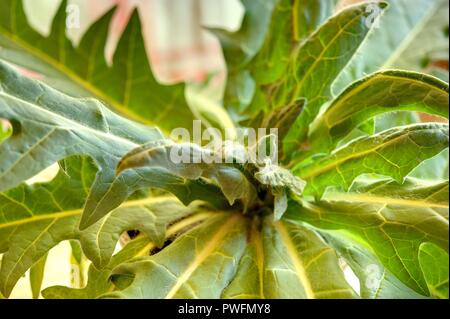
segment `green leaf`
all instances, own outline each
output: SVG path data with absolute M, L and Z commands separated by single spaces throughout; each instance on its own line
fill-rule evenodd
M 138 259 L 122 265 L 114 270 L 113 282 L 123 276 L 134 279 L 127 288 L 103 297 L 152 298 L 250 298 L 321 298 L 354 297 L 355 293 L 347 284 L 338 265 L 336 254 L 313 232 L 305 228 L 273 221 L 267 217 L 261 233 L 256 219 L 248 226 L 249 221 L 238 214 L 226 214 L 214 218 L 182 236 L 162 251 L 152 256 Z M 250 240 L 247 246 L 245 229 L 250 226 Z
M 419 249 L 419 259 L 420 265 L 424 274 L 427 285 L 432 297 L 445 299 L 449 299 L 449 256 L 447 252 L 437 246 L 430 243 L 423 243 Z
M 337 0 L 295 0 L 293 6 L 293 30 L 294 39 L 300 40 L 309 36 L 325 21 L 335 12 L 336 3 L 339 1 Z
M 431 182 L 409 177 L 402 183 L 400 188 L 398 182 L 390 178 L 373 177 L 369 174 L 361 177 L 355 180 L 348 192 L 343 192 L 338 189 L 328 189 L 323 198 L 325 200 L 332 200 L 355 201 L 361 202 L 365 200 L 369 203 L 374 202 L 381 203 L 388 199 L 390 204 L 398 201 L 399 204 L 404 204 L 419 205 L 423 207 L 433 207 L 448 208 L 448 181 L 441 181 Z M 411 203 L 408 203 L 407 199 L 411 199 Z
M 61 286 L 53 286 L 43 290 L 42 295 L 47 299 L 86 299 L 97 298 L 104 294 L 112 291 L 115 287 L 110 278 L 112 270 L 119 265 L 132 259 L 151 255 L 158 247 L 152 242 L 148 236 L 140 234 L 137 238 L 129 242 L 116 254 L 112 257 L 110 261 L 105 267 L 98 269 L 91 265 L 88 272 L 88 281 L 85 287 L 78 289 Z M 212 212 L 201 212 L 189 216 L 175 223 L 168 227 L 165 240 L 168 241 L 172 240 L 181 233 L 207 220 L 215 214 Z
M 88 281 L 85 287 L 79 288 L 72 288 L 64 286 L 52 286 L 47 288 L 42 291 L 42 294 L 45 299 L 89 299 L 96 298 L 114 289 L 114 286 L 109 279 L 112 269 L 123 262 L 130 260 L 132 258 L 144 253 L 148 254 L 154 246 L 148 238 L 149 237 L 140 237 L 126 244 L 111 260 L 107 267 L 100 269 L 95 268 L 92 264 L 88 271 Z
M 8 296 L 18 279 L 31 267 L 42 258 L 53 247 L 63 240 L 75 238 L 78 231 L 78 224 L 88 189 L 83 183 L 87 185 L 92 182 L 95 175 L 95 165 L 87 159 L 75 159 L 68 159 L 67 174 L 60 171 L 53 181 L 47 184 L 37 184 L 30 186 L 23 184 L 0 195 L 0 252 L 4 252 L 0 272 L 0 285 L 3 295 Z
M 262 86 L 278 80 L 283 77 L 288 66 L 293 51 L 296 45 L 333 13 L 335 0 L 274 0 L 266 1 L 244 0 L 243 2 L 246 12 L 240 31 L 233 34 L 219 33 L 229 71 L 224 100 L 224 104 L 232 112 L 238 112 L 235 116 L 239 121 L 244 116 L 257 114 L 261 110 L 268 111 L 269 102 L 262 97 Z
M 301 226 L 280 222 L 273 222 L 271 227 L 265 226 L 262 234 L 265 250 L 265 261 L 264 282 L 266 287 L 265 296 L 267 298 L 353 298 L 357 296 L 345 280 L 338 263 L 336 252 L 327 245 L 323 241 L 315 232 Z
M 317 27 L 331 15 L 334 10 L 335 1 L 325 0 L 313 1 L 315 0 L 278 0 L 272 16 L 268 32 L 265 38 L 264 43 L 259 52 L 247 67 L 251 72 L 253 77 L 258 85 L 270 84 L 285 77 L 285 72 L 290 64 L 295 63 L 296 58 L 302 56 L 296 54 L 296 45 L 309 36 L 309 32 L 313 30 Z
M 346 282 L 338 264 L 336 253 L 313 231 L 307 228 L 281 222 L 273 222 L 268 218 L 264 223 L 262 233 L 259 232 L 257 223 L 253 222 L 252 228 L 250 232 L 250 241 L 244 254 L 241 259 L 236 275 L 222 295 L 223 298 L 352 298 L 357 296 Z
M 236 261 L 244 251 L 246 242 L 245 229 L 246 224 L 244 218 L 238 214 L 222 214 L 202 224 L 178 239 L 156 255 L 140 259 L 133 262 L 123 264 L 114 270 L 115 277 L 112 278 L 118 281 L 117 276 L 134 276 L 133 283 L 125 289 L 105 296 L 109 297 L 148 298 L 219 298 L 221 291 L 225 288 L 235 272 L 237 265 Z
M 431 0 L 434 11 L 428 15 L 428 20 L 422 26 L 417 29 L 416 36 L 408 42 L 400 58 L 392 62 L 390 67 L 404 69 L 426 72 L 439 77 L 448 82 L 448 68 L 434 67 L 434 62 L 449 61 L 449 35 L 448 31 L 449 25 L 449 20 L 447 12 L 449 11 L 449 2 L 444 0 Z M 444 72 L 444 75 L 440 75 L 439 71 Z
M 239 31 L 235 32 L 228 32 L 220 30 L 214 30 L 214 34 L 219 37 L 226 60 L 231 72 L 243 65 L 247 64 L 258 52 L 263 44 L 269 26 L 271 15 L 278 0 L 241 0 L 245 10 L 245 14 Z
M 294 103 L 274 110 L 267 114 L 261 112 L 255 117 L 251 120 L 246 123 L 246 126 L 253 128 L 256 132 L 260 128 L 273 129 L 277 129 L 277 137 L 278 141 L 283 139 L 288 133 L 293 124 L 294 124 L 306 103 L 306 99 L 300 99 Z M 278 153 L 278 158 L 280 159 L 284 158 L 283 149 L 277 145 Z
M 60 171 L 55 179 L 49 183 L 28 186 L 23 184 L 6 192 L 0 194 L 0 252 L 4 252 L 0 274 L 0 287 L 3 294 L 8 296 L 18 279 L 50 250 L 60 242 L 65 240 L 76 239 L 81 241 L 84 252 L 99 268 L 108 264 L 117 242 L 120 234 L 124 231 L 138 229 L 154 240 L 154 246 L 160 246 L 163 242 L 167 225 L 194 212 L 193 207 L 185 207 L 173 197 L 164 197 L 150 198 L 143 195 L 129 200 L 98 223 L 80 231 L 78 227 L 84 203 L 88 195 L 89 187 L 95 177 L 96 167 L 90 159 L 73 157 L 66 160 L 66 171 Z M 194 211 L 201 211 L 197 207 Z
M 284 141 L 284 148 L 286 155 L 296 151 L 300 151 L 308 133 L 308 127 L 320 111 L 321 106 L 332 98 L 331 86 L 335 79 L 345 67 L 366 37 L 370 29 L 365 23 L 368 14 L 366 10 L 367 6 L 378 6 L 382 11 L 387 5 L 382 2 L 371 3 L 350 7 L 334 17 L 328 20 L 303 43 L 297 51 L 285 78 L 281 82 L 270 88 L 270 93 L 267 97 L 271 102 L 273 109 L 302 97 L 307 99 L 307 103 L 300 116 Z
M 378 72 L 353 84 L 335 100 L 334 89 L 340 91 L 372 70 L 396 64 L 412 50 L 426 57 L 418 68 L 434 74 L 449 52 L 440 53 L 437 37 L 421 51 L 414 42 L 436 31 L 445 19 L 428 23 L 440 0 L 418 0 L 417 8 L 403 0 L 392 1 L 392 10 L 381 17 L 379 30 L 371 19 L 387 6 L 384 2 L 370 2 L 348 7 L 329 19 L 335 0 L 242 0 L 247 11 L 242 30 L 234 34 L 220 32 L 230 72 L 224 104 L 235 121 L 257 127 L 278 128 L 283 145 L 279 157 L 287 166 L 275 165 L 271 158 L 241 164 L 241 157 L 247 158 L 246 148 L 224 144 L 220 150 L 166 139 L 159 130 L 121 118 L 96 100 L 71 98 L 37 81 L 25 78 L 0 61 L 0 120 L 13 127 L 0 136 L 0 295 L 8 297 L 18 280 L 30 269 L 34 297 L 40 293 L 44 258 L 60 241 L 70 240 L 72 247 L 72 265 L 86 265 L 89 258 L 88 276 L 70 287 L 54 286 L 41 292 L 45 298 L 412 298 L 448 297 L 448 141 L 448 123 L 413 124 L 416 110 L 448 118 L 448 85 L 432 77 L 404 71 Z M 106 65 L 102 53 L 112 10 L 91 27 L 77 49 L 65 38 L 65 3 L 60 7 L 48 39 L 39 35 L 28 26 L 20 1 L 6 0 L 0 4 L 0 58 L 42 74 L 47 82 L 78 96 L 94 96 L 136 120 L 162 124 L 165 131 L 193 120 L 184 100 L 184 85 L 163 87 L 153 78 L 145 52 L 138 15 L 133 14 L 116 52 L 112 66 Z M 190 86 L 186 93 L 196 115 L 206 120 L 208 126 L 229 116 L 197 94 L 204 84 Z M 28 185 L 22 182 L 58 161 L 61 170 L 50 182 Z M 350 268 L 360 281 L 360 297 L 346 280 Z M 249 147 L 268 146 L 269 135 Z M 182 107 L 176 118 L 168 114 L 177 106 Z M 132 232 L 137 235 L 125 244 L 124 235 Z M 415 69 L 418 60 L 403 60 Z
M 133 149 L 146 142 L 164 139 L 158 129 L 144 126 L 121 117 L 110 111 L 97 100 L 72 98 L 48 87 L 39 82 L 21 76 L 0 61 L 0 116 L 13 123 L 13 135 L 0 145 L 0 155 L 2 162 L 0 169 L 0 190 L 8 189 L 33 176 L 54 163 L 70 155 L 80 154 L 92 157 L 99 168 L 98 174 L 87 199 L 81 224 L 83 229 L 100 219 L 127 199 L 133 192 L 142 187 L 143 180 L 140 172 L 131 170 L 117 178 L 115 174 L 115 169 L 121 157 Z M 149 179 L 145 182 L 152 186 L 176 193 L 184 201 L 192 201 L 196 194 L 201 197 L 206 196 L 220 206 L 225 202 L 216 187 L 198 182 L 188 182 L 168 172 L 155 169 L 146 172 Z
M 371 252 L 370 248 L 337 231 L 320 232 L 325 236 L 327 243 L 337 250 L 340 257 L 344 259 L 347 264 L 353 271 L 359 280 L 360 286 L 360 297 L 368 299 L 420 299 L 424 297 L 405 285 L 400 281 L 386 268 L 382 264 L 373 252 Z
M 448 133 L 448 124 L 429 123 L 431 124 L 419 124 L 391 129 L 369 137 L 362 137 L 336 150 L 329 155 L 321 157 L 310 163 L 299 164 L 294 168 L 294 172 L 308 183 L 303 193 L 320 197 L 328 186 L 336 186 L 346 190 L 350 187 L 354 179 L 360 175 L 370 173 L 393 177 L 398 183 L 402 183 L 405 177 L 416 167 L 425 160 L 433 157 L 448 147 L 449 140 Z
M 311 152 L 328 152 L 336 146 L 338 141 L 346 136 L 355 128 L 374 116 L 393 111 L 415 111 L 427 113 L 443 117 L 448 119 L 448 107 L 449 101 L 448 84 L 429 76 L 415 73 L 395 71 L 384 71 L 370 76 L 355 83 L 343 92 L 328 108 L 313 125 L 310 138 L 312 142 Z
M 248 236 L 247 245 L 239 261 L 234 277 L 223 291 L 221 297 L 228 299 L 263 299 L 267 288 L 264 280 L 265 276 L 265 250 L 262 235 L 260 229 L 260 221 L 256 218 L 252 220 L 248 229 Z
M 361 47 L 354 58 L 338 78 L 333 85 L 333 92 L 338 94 L 353 82 L 368 74 L 389 68 L 394 69 L 399 68 L 417 71 L 423 71 L 424 67 L 419 59 L 426 56 L 428 49 L 431 53 L 437 45 L 437 47 L 445 46 L 448 41 L 434 38 L 427 39 L 427 30 L 436 18 L 437 13 L 442 10 L 442 15 L 446 15 L 441 7 L 447 1 L 437 0 L 416 0 L 412 6 L 410 0 L 396 0 L 394 1 L 389 1 L 389 6 L 382 16 L 380 16 L 377 26 L 368 36 L 367 40 Z M 411 60 L 406 57 L 413 52 L 420 54 L 418 63 L 410 63 L 406 64 L 401 62 Z M 444 18 L 448 25 L 448 15 Z
M 305 107 L 306 101 L 305 99 L 301 99 L 290 105 L 289 105 L 274 110 L 265 116 L 261 122 L 260 127 L 265 128 L 278 128 L 278 138 L 282 140 L 288 133 L 290 128 L 294 124 L 304 107 Z
M 184 84 L 169 86 L 159 84 L 153 75 L 149 65 L 142 35 L 138 13 L 134 12 L 119 42 L 112 61 L 112 66 L 108 66 L 104 56 L 104 50 L 112 13 L 112 10 L 95 23 L 86 33 L 76 49 L 65 35 L 66 27 L 66 1 L 61 5 L 54 19 L 51 34 L 47 37 L 42 36 L 29 26 L 22 5 L 22 1 L 14 0 L 4 0 L 0 5 L 0 58 L 42 74 L 52 86 L 71 94 L 86 97 L 96 97 L 117 111 L 140 122 L 156 125 L 167 132 L 176 127 L 191 127 L 193 116 L 184 98 Z M 171 116 L 174 111 L 178 116 Z
M 284 218 L 295 222 L 305 222 L 321 229 L 343 230 L 351 234 L 370 247 L 385 267 L 406 285 L 423 295 L 429 295 L 426 283 L 419 265 L 418 257 L 420 245 L 425 242 L 431 242 L 448 251 L 448 181 L 443 183 L 431 184 L 421 181 L 408 179 L 403 185 L 391 180 L 372 181 L 374 179 L 354 184 L 348 193 L 336 192 L 329 192 L 321 201 L 311 202 L 303 201 L 299 203 L 291 201 Z
M 168 197 L 156 197 L 154 198 L 146 198 L 133 200 L 126 202 L 101 221 L 87 228 L 80 233 L 79 237 L 85 253 L 97 268 L 105 267 L 109 262 L 112 255 L 115 249 L 115 245 L 124 231 L 138 229 L 149 237 L 156 247 L 162 247 L 166 237 L 166 227 L 173 222 L 196 212 L 203 211 L 195 205 L 188 207 L 183 207 L 178 200 Z
M 226 155 L 191 143 L 182 143 L 178 144 L 171 141 L 167 141 L 163 143 L 151 143 L 135 149 L 123 157 L 117 168 L 117 173 L 119 174 L 128 169 L 141 167 L 152 168 L 159 168 L 188 180 L 198 180 L 203 177 L 213 181 L 218 185 L 227 199 L 230 205 L 233 205 L 236 200 L 240 200 L 244 203 L 245 209 L 256 199 L 256 190 L 254 186 L 248 178 L 246 174 L 232 164 L 224 163 L 221 162 Z
M 409 176 L 429 181 L 442 181 L 449 180 L 449 150 L 448 148 L 442 152 L 434 157 L 423 162 L 412 171 Z
M 356 128 L 358 130 L 368 135 L 373 135 L 375 132 L 376 128 L 376 124 L 375 119 L 370 119 L 365 121 Z
M 422 122 L 417 112 L 405 111 L 394 111 L 392 112 L 383 113 L 363 122 L 362 124 L 351 131 L 348 135 L 343 138 L 337 143 L 336 148 L 342 147 L 343 146 L 362 136 L 368 136 L 396 127 L 403 126 L 420 123 Z M 299 157 L 295 158 L 297 161 L 301 158 L 307 157 L 308 153 L 304 153 Z M 319 144 L 314 141 L 312 144 Z M 328 142 L 324 142 L 325 145 Z
M 32 292 L 32 295 L 34 299 L 38 299 L 41 293 L 41 289 L 44 276 L 45 266 L 47 258 L 47 254 L 45 254 L 38 262 L 31 267 L 30 272 L 30 284 Z

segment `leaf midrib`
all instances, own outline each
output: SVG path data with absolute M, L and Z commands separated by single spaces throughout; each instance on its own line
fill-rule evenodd
M 281 239 L 284 244 L 284 246 L 289 257 L 290 258 L 295 270 L 295 272 L 299 280 L 302 285 L 307 298 L 310 299 L 315 299 L 315 295 L 311 285 L 311 283 L 307 275 L 305 267 L 294 244 L 291 239 L 289 234 L 284 225 L 280 222 L 273 222 L 274 227 L 280 235 Z
M 429 201 L 425 199 L 408 199 L 383 196 L 379 196 L 366 193 L 350 193 L 334 192 L 330 192 L 326 195 L 331 197 L 327 200 L 337 201 L 341 200 L 353 202 L 373 203 L 398 205 L 403 206 L 421 207 L 428 208 L 449 208 L 449 204 L 442 204 Z
M 30 217 L 1 224 L 0 225 L 0 229 L 4 228 L 13 227 L 21 225 L 35 222 L 43 220 L 54 219 L 59 219 L 79 215 L 83 212 L 83 208 L 78 209 L 68 210 L 44 214 L 34 215 Z M 166 196 L 162 197 L 159 197 L 127 201 L 120 206 L 115 210 L 126 207 L 139 206 L 141 205 L 156 203 L 162 201 L 173 198 L 170 196 Z
M 228 231 L 243 217 L 239 214 L 236 213 L 231 215 L 228 220 L 217 230 L 214 235 L 196 256 L 192 262 L 188 266 L 185 270 L 178 278 L 175 283 L 165 297 L 165 299 L 173 298 L 178 291 L 182 286 L 191 276 L 194 272 L 222 241 L 224 237 L 228 234 Z

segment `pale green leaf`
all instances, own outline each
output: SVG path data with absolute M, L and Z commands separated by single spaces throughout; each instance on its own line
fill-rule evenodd
M 421 122 L 419 115 L 415 112 L 403 111 L 398 111 L 394 112 L 390 112 L 381 114 L 375 117 L 374 120 L 375 122 L 374 133 L 378 133 L 391 128 L 399 126 L 403 126 L 417 123 Z
M 41 289 L 44 276 L 46 260 L 47 260 L 47 254 L 45 254 L 38 262 L 31 267 L 30 272 L 30 284 L 32 292 L 32 295 L 34 299 L 38 299 L 41 293 Z
M 430 243 L 423 243 L 419 249 L 419 261 L 431 295 L 436 298 L 447 299 L 449 298 L 449 255 L 447 250 L 447 252 L 437 246 Z
M 409 176 L 429 181 L 449 181 L 449 150 L 448 148 L 439 154 L 434 157 L 423 162 L 412 171 Z
M 125 262 L 129 261 L 134 258 L 148 256 L 154 253 L 159 248 L 150 239 L 148 236 L 139 235 L 139 236 L 126 244 L 118 253 L 114 255 L 106 266 L 101 269 L 98 269 L 91 265 L 88 272 L 88 281 L 85 287 L 78 289 L 61 286 L 53 286 L 43 290 L 42 295 L 48 299 L 82 299 L 97 298 L 106 293 L 110 292 L 116 288 L 110 279 L 111 273 L 114 268 Z M 167 230 L 165 240 L 170 241 L 183 232 L 205 221 L 209 218 L 214 216 L 214 212 L 200 212 L 172 224 Z
M 134 277 L 131 285 L 123 290 L 106 295 L 107 297 L 148 298 L 219 298 L 222 291 L 233 277 L 237 267 L 238 261 L 246 248 L 246 237 L 245 232 L 246 220 L 238 214 L 223 214 L 215 217 L 195 228 L 178 239 L 160 252 L 150 257 L 144 257 L 135 261 L 123 264 L 114 270 L 113 280 L 119 280 L 118 277 Z
M 182 236 L 162 251 L 152 256 L 138 259 L 122 265 L 114 270 L 113 281 L 127 282 L 129 286 L 121 290 L 103 297 L 152 298 L 264 298 L 319 298 L 356 297 L 355 293 L 346 282 L 338 265 L 335 251 L 328 247 L 317 234 L 306 228 L 279 222 L 274 223 L 271 217 L 265 219 L 262 231 L 258 227 L 259 220 L 255 219 L 248 226 L 249 220 L 244 219 L 238 214 L 227 215 L 212 219 Z M 245 230 L 249 226 L 250 240 L 247 245 Z
M 336 231 L 321 232 L 325 237 L 328 244 L 337 250 L 340 257 L 344 259 L 346 263 L 353 271 L 359 280 L 360 288 L 360 294 L 361 298 L 372 299 L 420 299 L 424 297 L 405 285 L 394 276 L 388 269 L 384 267 L 375 254 L 371 252 L 370 248 L 354 240 L 350 236 L 346 236 Z
M 272 222 L 272 227 L 265 224 L 262 235 L 265 255 L 264 282 L 266 289 L 265 298 L 355 298 L 356 294 L 346 281 L 338 264 L 336 252 L 323 241 L 315 232 L 304 227 L 282 222 Z
M 353 298 L 357 296 L 345 280 L 342 272 L 339 267 L 336 253 L 313 231 L 305 227 L 281 222 L 275 222 L 270 218 L 265 219 L 261 233 L 259 229 L 258 220 L 254 220 L 251 227 L 249 244 L 240 261 L 236 275 L 221 297 L 228 298 Z
M 358 51 L 356 56 L 346 68 L 333 85 L 333 91 L 338 94 L 353 82 L 367 75 L 380 70 L 400 68 L 417 71 L 423 71 L 424 67 L 421 60 L 416 64 L 401 65 L 403 61 L 408 61 L 407 55 L 416 54 L 420 56 L 419 60 L 425 57 L 428 50 L 432 52 L 434 47 L 445 46 L 448 40 L 437 40 L 428 39 L 422 32 L 426 33 L 428 28 L 437 18 L 436 14 L 440 11 L 445 15 L 444 11 L 441 7 L 447 0 L 415 0 L 412 6 L 410 0 L 391 0 L 387 9 L 376 24 L 376 26 L 370 34 L 365 42 Z M 448 15 L 446 19 L 448 24 Z
M 372 173 L 392 177 L 401 184 L 404 178 L 416 167 L 425 160 L 433 157 L 448 147 L 449 140 L 448 133 L 448 124 L 429 123 L 431 124 L 419 124 L 391 129 L 369 137 L 362 137 L 336 150 L 329 155 L 321 157 L 314 161 L 297 165 L 293 171 L 307 183 L 304 194 L 313 194 L 320 197 L 328 186 L 336 186 L 346 190 L 350 187 L 354 179 L 360 175 Z
M 416 32 L 416 36 L 404 45 L 404 49 L 400 57 L 395 60 L 393 59 L 388 61 L 389 67 L 419 71 L 428 73 L 438 77 L 448 82 L 448 67 L 445 67 L 445 62 L 449 60 L 449 18 L 448 14 L 449 8 L 449 2 L 445 0 L 431 0 L 434 11 L 428 15 L 428 19 L 423 25 L 419 25 Z M 439 65 L 439 62 L 444 64 Z
M 98 268 L 106 267 L 115 249 L 116 244 L 120 236 L 124 231 L 138 229 L 149 237 L 156 247 L 161 247 L 164 243 L 166 236 L 166 226 L 177 220 L 202 210 L 195 206 L 183 207 L 180 202 L 170 197 L 156 197 L 131 200 L 123 204 L 102 220 L 82 231 L 79 236 L 82 245 L 87 256 L 94 264 Z
M 343 92 L 327 109 L 314 124 L 310 134 L 312 152 L 328 152 L 335 147 L 338 141 L 347 135 L 354 129 L 369 119 L 380 114 L 395 111 L 416 111 L 436 115 L 441 117 L 448 118 L 448 107 L 449 101 L 448 84 L 429 76 L 416 73 L 393 71 L 386 71 L 374 74 L 354 84 Z

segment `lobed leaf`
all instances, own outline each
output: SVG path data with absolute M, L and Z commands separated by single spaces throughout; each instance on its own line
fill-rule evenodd
M 91 26 L 76 48 L 65 35 L 66 27 L 66 1 L 61 5 L 54 19 L 50 35 L 45 37 L 36 32 L 28 23 L 21 0 L 4 0 L 0 5 L 0 58 L 43 75 L 50 85 L 72 95 L 87 97 L 94 97 L 104 102 L 115 110 L 137 121 L 158 126 L 166 131 L 179 127 L 190 127 L 193 117 L 184 97 L 184 84 L 169 86 L 159 84 L 153 75 L 148 61 L 137 11 L 133 13 L 116 49 L 111 66 L 108 65 L 104 57 L 104 51 L 113 10 L 109 12 Z M 179 116 L 171 116 L 174 111 Z
M 406 285 L 423 295 L 430 295 L 421 269 L 419 265 L 419 249 L 422 243 L 431 242 L 448 251 L 448 182 L 433 184 L 424 183 L 417 180 L 407 180 L 403 185 L 391 180 L 384 180 L 376 182 L 370 182 L 356 183 L 348 193 L 332 193 L 315 203 L 303 201 L 299 204 L 292 200 L 284 217 L 288 220 L 299 222 L 306 222 L 321 229 L 342 230 L 355 236 L 373 250 L 384 266 Z
M 314 195 L 320 198 L 328 186 L 335 186 L 347 190 L 351 185 L 355 178 L 363 174 L 371 173 L 393 177 L 398 183 L 402 183 L 405 177 L 416 167 L 425 160 L 433 157 L 448 147 L 449 140 L 448 135 L 448 124 L 420 124 L 391 129 L 369 137 L 362 137 L 336 150 L 329 155 L 321 157 L 314 161 L 297 165 L 294 169 L 295 173 L 307 183 L 304 193 L 308 195 Z
M 110 277 L 113 269 L 123 263 L 130 261 L 135 258 L 138 258 L 150 255 L 158 248 L 156 244 L 150 240 L 150 238 L 143 233 L 136 238 L 126 244 L 118 253 L 114 255 L 105 267 L 98 269 L 92 265 L 89 267 L 88 276 L 88 281 L 85 287 L 79 289 L 62 286 L 53 286 L 45 289 L 41 294 L 47 299 L 88 299 L 97 298 L 115 289 L 115 285 L 111 282 Z M 201 213 L 191 215 L 181 220 L 174 223 L 168 227 L 165 236 L 166 241 L 172 240 L 178 235 L 186 230 L 196 226 L 214 216 L 214 212 L 199 212 Z
M 331 85 L 351 59 L 366 37 L 371 28 L 366 25 L 367 11 L 368 6 L 375 6 L 382 10 L 387 6 L 385 2 L 370 2 L 365 4 L 350 7 L 327 21 L 300 45 L 287 72 L 288 76 L 271 88 L 268 97 L 272 104 L 272 109 L 289 103 L 300 98 L 307 98 L 307 103 L 299 117 L 284 140 L 284 148 L 286 155 L 298 150 L 307 137 L 308 127 L 318 114 L 322 105 L 332 99 Z
M 196 196 L 207 197 L 219 205 L 223 205 L 224 201 L 218 189 L 214 186 L 198 182 L 188 182 L 168 172 L 162 171 L 157 168 L 146 172 L 149 179 L 145 182 L 140 172 L 131 170 L 119 177 L 115 176 L 115 169 L 121 157 L 133 149 L 146 142 L 164 139 L 159 130 L 141 125 L 121 117 L 110 111 L 97 100 L 72 98 L 48 87 L 39 82 L 21 76 L 0 61 L 0 117 L 7 119 L 13 124 L 13 134 L 0 145 L 0 155 L 2 162 L 0 169 L 0 190 L 6 190 L 33 176 L 50 165 L 70 155 L 85 155 L 93 158 L 99 170 L 84 207 L 81 228 L 85 228 L 94 223 L 118 206 L 137 190 L 143 188 L 142 183 L 176 193 L 186 203 L 192 201 Z
M 132 262 L 123 264 L 114 270 L 112 279 L 117 281 L 122 276 L 135 278 L 130 286 L 122 290 L 106 295 L 108 297 L 147 298 L 219 298 L 220 294 L 234 274 L 237 265 L 237 261 L 245 248 L 245 219 L 237 214 L 222 214 L 202 224 L 202 227 L 197 227 L 183 236 L 154 256 L 148 257 Z
M 114 289 L 114 286 L 109 279 L 113 268 L 120 264 L 140 255 L 141 254 L 149 254 L 154 245 L 149 241 L 148 237 L 140 237 L 126 244 L 117 254 L 113 256 L 109 264 L 105 267 L 101 269 L 97 269 L 91 264 L 88 271 L 88 280 L 85 287 L 79 288 L 73 288 L 59 285 L 49 287 L 43 290 L 42 294 L 45 299 L 91 299 L 96 298 Z
M 66 171 L 60 171 L 53 181 L 43 184 L 37 184 L 30 186 L 23 184 L 6 192 L 0 194 L 0 252 L 4 252 L 0 272 L 0 288 L 3 294 L 8 296 L 19 278 L 31 267 L 37 263 L 48 251 L 62 241 L 72 239 L 76 239 L 81 241 L 85 253 L 98 268 L 107 265 L 113 253 L 120 235 L 123 231 L 138 229 L 147 235 L 152 241 L 155 247 L 161 246 L 164 241 L 167 225 L 181 218 L 202 210 L 191 207 L 185 207 L 175 199 L 170 197 L 148 198 L 144 194 L 126 202 L 98 223 L 80 231 L 78 227 L 89 188 L 95 177 L 96 167 L 89 159 L 73 157 L 66 160 Z
M 319 117 L 310 133 L 312 148 L 311 152 L 317 153 L 330 151 L 337 145 L 338 141 L 346 136 L 354 129 L 373 117 L 385 113 L 396 111 L 416 111 L 436 115 L 448 119 L 448 106 L 449 102 L 448 89 L 448 84 L 429 76 L 421 74 L 401 71 L 384 71 L 370 76 L 353 84 L 334 100 L 324 113 Z
M 264 221 L 262 233 L 257 226 L 258 220 L 251 222 L 243 218 L 238 214 L 225 214 L 205 223 L 182 236 L 162 251 L 152 256 L 139 259 L 120 266 L 114 271 L 113 280 L 131 278 L 131 283 L 124 289 L 103 297 L 152 298 L 220 298 L 322 298 L 355 297 L 355 294 L 346 282 L 338 266 L 336 255 L 314 232 L 305 228 L 273 221 L 269 218 Z M 247 245 L 245 232 L 246 227 L 250 227 L 249 241 Z

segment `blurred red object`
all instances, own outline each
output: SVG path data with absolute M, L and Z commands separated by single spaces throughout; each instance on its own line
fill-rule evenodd
M 79 23 L 71 26 L 66 31 L 73 44 L 77 45 L 88 28 L 110 10 L 114 8 L 110 29 L 105 50 L 105 56 L 108 62 L 112 63 L 114 52 L 122 34 L 127 25 L 132 13 L 137 10 L 140 17 L 145 45 L 151 65 L 157 79 L 167 84 L 183 81 L 187 82 L 204 80 L 210 74 L 219 74 L 221 79 L 225 79 L 226 69 L 220 44 L 217 38 L 207 31 L 204 27 L 210 27 L 234 31 L 239 29 L 244 13 L 244 8 L 239 0 L 80 0 L 68 0 L 67 4 L 69 13 L 78 12 Z M 24 4 L 25 11 L 30 25 L 45 36 L 49 34 L 54 17 L 63 0 L 21 0 Z
M 166 83 L 171 83 L 183 81 L 202 81 L 211 73 L 225 73 L 225 65 L 220 44 L 216 37 L 206 31 L 204 27 L 215 27 L 235 31 L 239 29 L 244 11 L 239 0 L 102 0 L 98 1 L 78 0 L 73 0 L 68 3 L 79 6 L 82 23 L 81 30 L 73 30 L 69 33 L 77 42 L 88 27 L 113 7 L 117 6 L 111 22 L 110 33 L 105 51 L 107 60 L 111 63 L 114 51 L 120 38 L 128 23 L 130 16 L 136 8 L 139 12 L 145 44 L 153 70 L 159 81 Z

